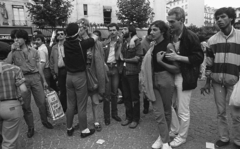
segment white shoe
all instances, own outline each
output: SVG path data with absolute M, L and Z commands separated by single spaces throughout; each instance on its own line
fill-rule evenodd
M 174 139 L 170 144 L 171 147 L 177 147 L 186 142 L 186 141 L 187 140 L 182 138 L 178 136 L 174 138 Z
M 178 134 L 172 131 L 171 132 L 170 130 L 169 135 L 171 138 L 175 138 L 177 135 Z
M 164 143 L 162 146 L 162 149 L 172 149 L 172 148 L 168 143 Z
M 153 143 L 152 148 L 155 149 L 160 149 L 161 148 L 163 144 L 160 136 L 159 136 L 155 142 Z

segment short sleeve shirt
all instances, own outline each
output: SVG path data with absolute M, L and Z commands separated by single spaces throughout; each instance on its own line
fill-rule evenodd
M 42 44 L 38 49 L 39 54 L 40 58 L 40 62 L 43 63 L 45 63 L 45 68 L 49 68 L 49 60 L 48 56 L 49 58 L 48 54 L 48 50 L 45 44 Z

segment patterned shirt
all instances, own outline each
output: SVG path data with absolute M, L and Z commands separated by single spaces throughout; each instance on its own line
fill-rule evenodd
M 4 62 L 0 62 L 0 101 L 6 99 L 11 99 L 18 98 L 21 96 L 20 91 L 18 87 L 24 83 L 25 79 L 23 76 L 23 74 L 20 68 L 14 65 L 8 64 Z

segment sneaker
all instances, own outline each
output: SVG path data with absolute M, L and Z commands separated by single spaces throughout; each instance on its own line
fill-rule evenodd
M 225 146 L 229 144 L 230 143 L 230 139 L 228 142 L 224 142 L 220 140 L 218 140 L 215 144 L 216 149 L 217 148 Z
M 162 149 L 172 149 L 172 148 L 168 143 L 164 143 L 162 146 Z
M 159 136 L 156 141 L 152 144 L 152 149 L 160 149 L 161 148 L 163 144 L 160 136 Z
M 169 135 L 171 138 L 175 138 L 177 135 L 178 134 L 172 131 L 171 132 L 170 130 Z
M 177 147 L 181 145 L 186 142 L 186 141 L 187 140 L 182 138 L 178 136 L 176 137 L 175 137 L 173 141 L 170 143 L 171 147 Z

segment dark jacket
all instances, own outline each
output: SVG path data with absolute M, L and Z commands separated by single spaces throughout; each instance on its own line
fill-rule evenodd
M 0 41 L 0 60 L 5 60 L 3 59 L 7 58 L 8 54 L 11 50 L 11 46 L 8 44 L 4 42 Z
M 179 49 L 180 55 L 188 57 L 189 59 L 190 64 L 180 62 L 180 69 L 183 79 L 183 85 L 182 83 L 183 90 L 191 90 L 196 88 L 197 87 L 197 83 L 200 71 L 200 66 L 203 61 L 204 58 L 204 54 L 201 48 L 200 42 L 196 34 L 189 30 L 184 26 L 182 35 L 180 39 L 180 45 Z
M 87 54 L 86 56 L 87 49 L 88 49 L 94 46 L 95 43 L 92 37 L 88 39 L 81 41 L 77 40 L 79 39 L 70 40 L 72 39 L 67 39 L 64 43 L 64 50 L 65 56 L 64 60 L 65 66 L 68 72 L 72 72 L 73 73 L 78 72 L 82 72 L 86 70 L 86 62 Z M 81 43 L 82 50 L 80 47 L 79 43 Z M 84 59 L 83 57 L 84 55 Z
M 104 41 L 103 44 L 104 53 L 105 57 L 104 59 L 107 64 L 107 62 L 108 58 L 110 49 L 110 44 L 111 40 L 109 39 L 108 39 Z M 122 41 L 123 40 L 119 37 L 117 37 L 117 41 L 115 45 L 115 58 L 117 62 L 119 59 L 120 53 Z

